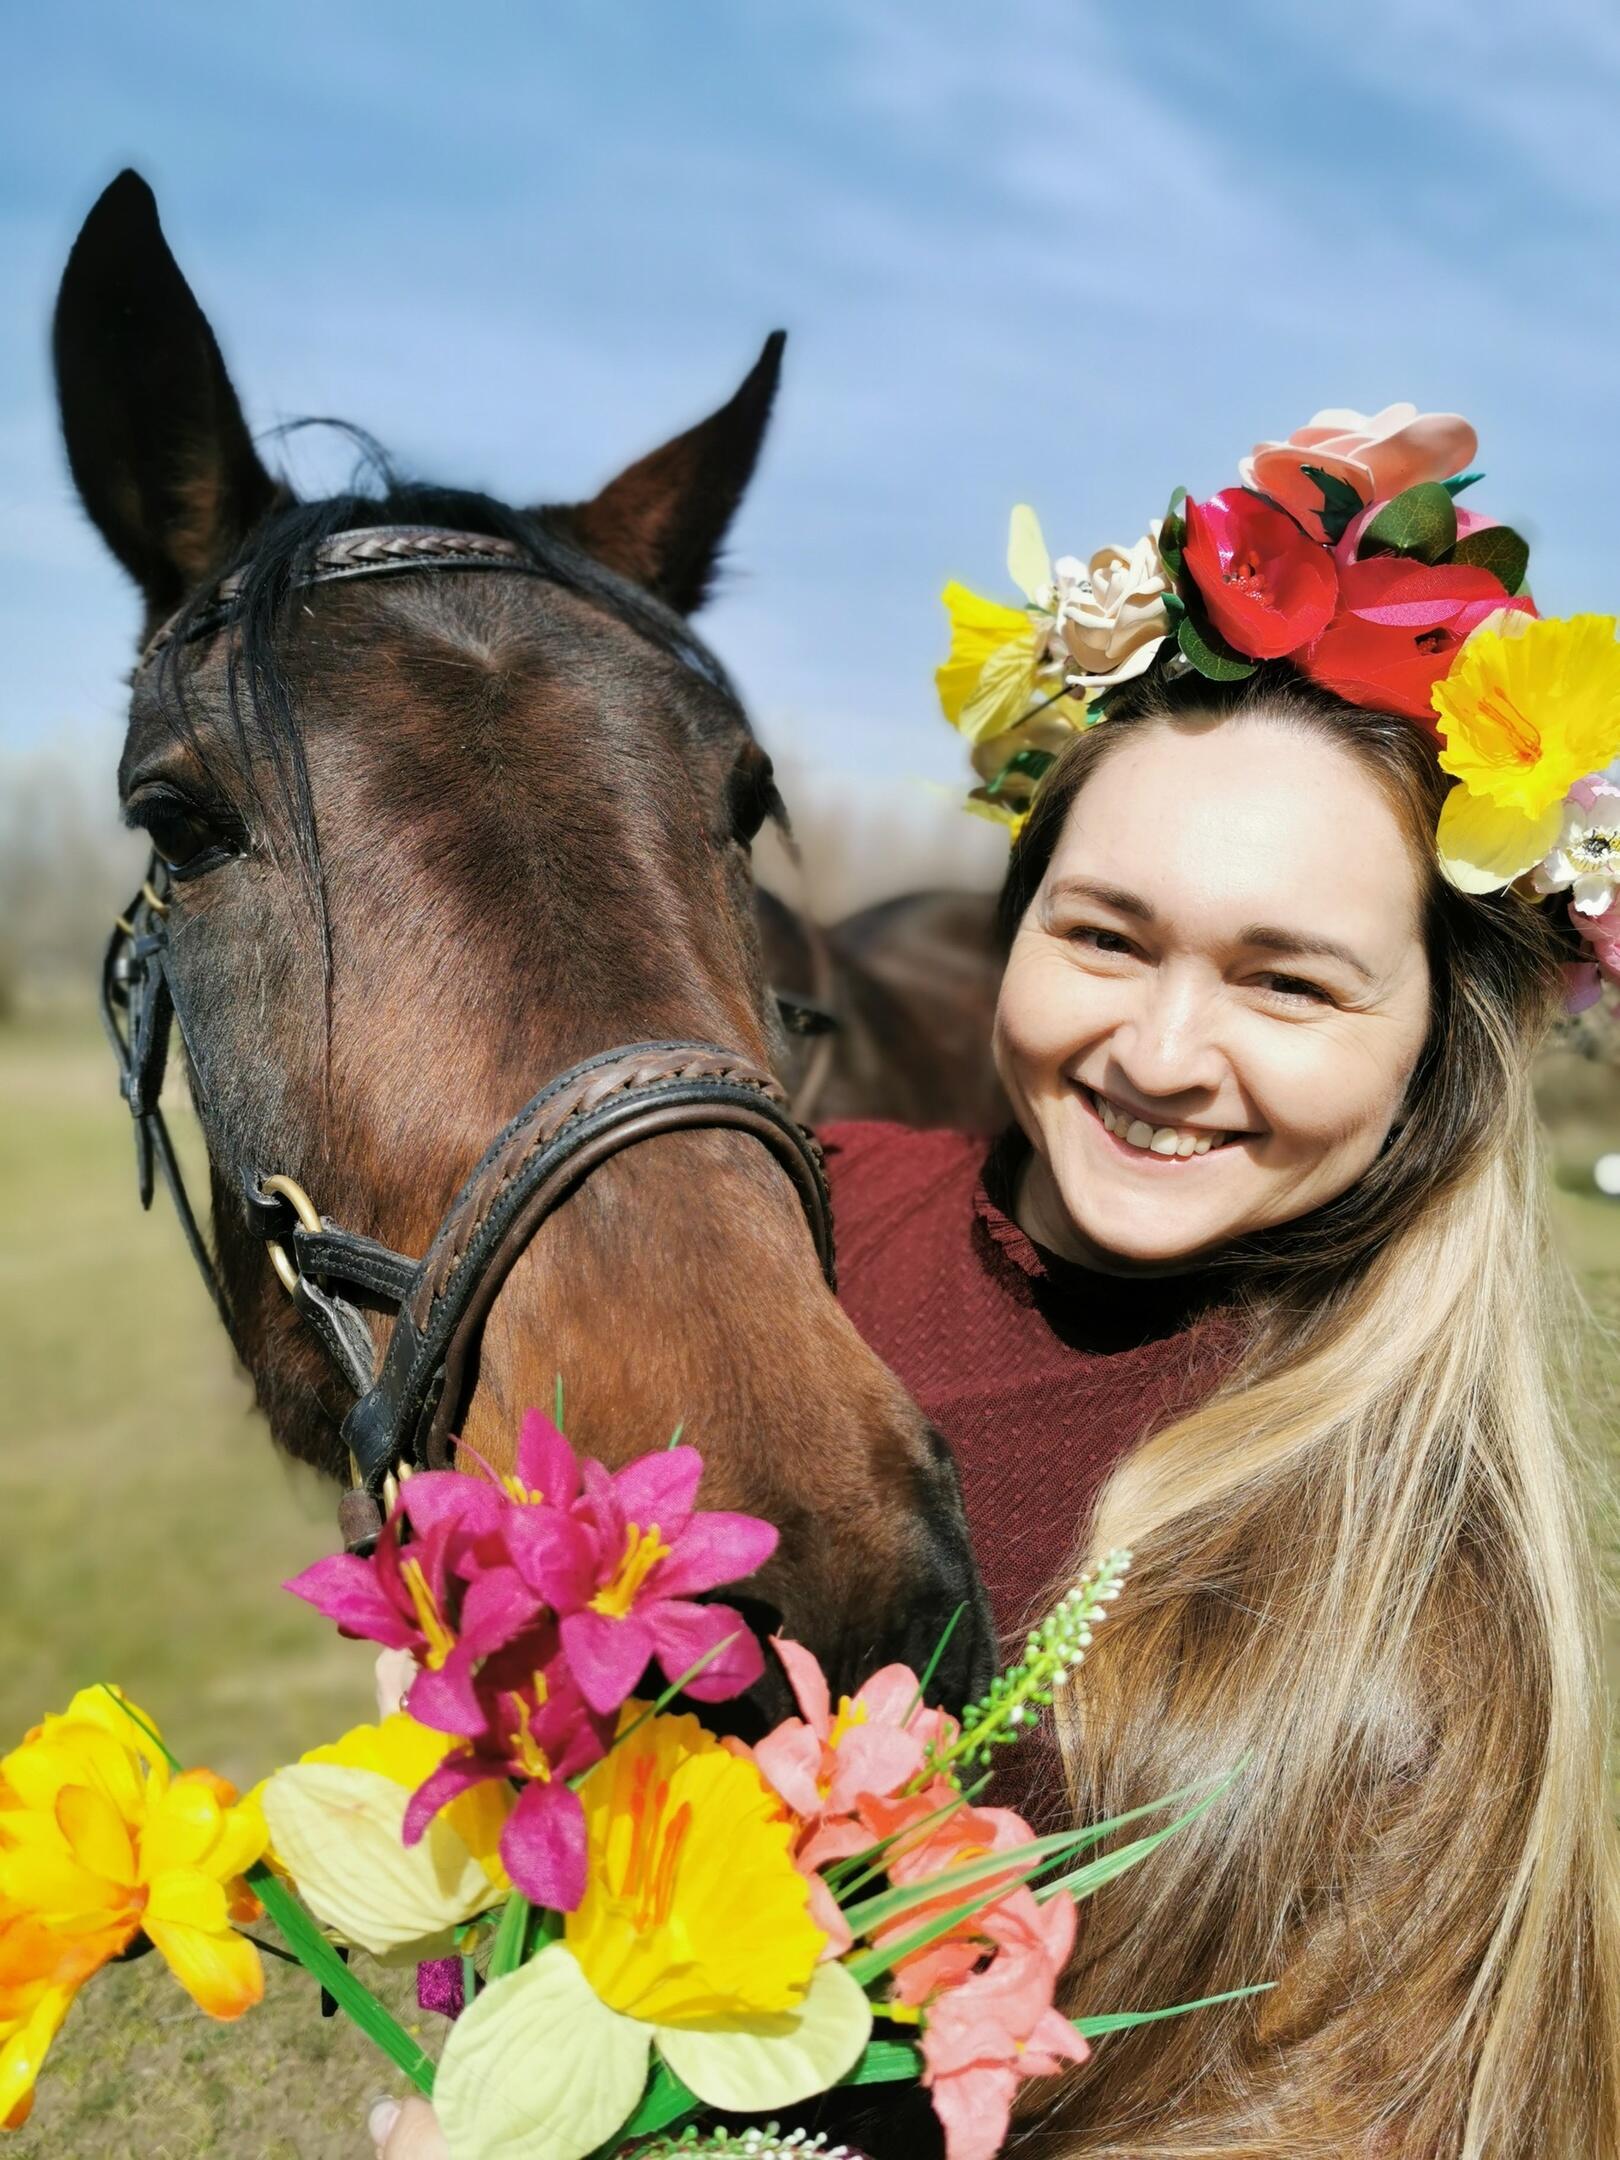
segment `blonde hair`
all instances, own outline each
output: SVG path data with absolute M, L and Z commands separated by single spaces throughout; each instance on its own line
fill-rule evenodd
M 1380 2160 L 1613 2160 L 1620 2152 L 1620 1897 L 1608 1792 L 1595 1582 L 1569 1419 L 1569 1307 L 1551 1243 L 1529 1063 L 1556 1005 L 1557 949 L 1536 911 L 1515 896 L 1465 901 L 1434 874 L 1432 839 L 1442 777 L 1411 723 L 1355 710 L 1274 670 L 1235 690 L 1155 682 L 1071 747 L 1043 784 L 1003 894 L 1008 929 L 1034 896 L 1076 792 L 1133 729 L 1226 709 L 1328 733 L 1375 772 L 1426 865 L 1425 927 L 1435 988 L 1429 1040 L 1391 1145 L 1359 1185 L 1305 1221 L 1233 1253 L 1250 1327 L 1242 1365 L 1213 1397 L 1126 1457 L 1101 1496 L 1081 1558 L 1124 1544 L 1137 1554 L 1125 1597 L 1058 1709 L 1074 1806 L 1092 1820 L 1245 1764 L 1216 1806 L 1087 1907 L 1068 2003 L 1073 2013 L 1145 2009 L 1270 1980 L 1270 1995 L 1109 2038 L 1032 2134 L 1041 2149 L 1074 2156 L 1380 2155 Z

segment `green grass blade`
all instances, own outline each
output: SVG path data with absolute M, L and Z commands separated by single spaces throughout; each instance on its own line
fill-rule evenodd
M 954 1631 L 967 1607 L 965 1600 L 956 1607 L 945 1626 L 924 1670 L 915 1693 L 901 1722 L 902 1726 L 907 1726 L 924 1700 L 927 1688 L 935 1674 Z
M 838 2081 L 841 2086 L 918 2079 L 921 2069 L 921 2058 L 918 2049 L 910 2043 L 879 2039 L 869 2042 L 854 2066 Z
M 968 1890 L 992 1883 L 998 1886 L 985 1898 L 964 1902 L 955 1916 L 962 1919 L 1005 1889 L 1043 1870 L 1045 1866 L 1074 1853 L 1080 1833 L 1056 1833 L 950 1869 L 917 1884 L 884 1892 L 845 1908 L 845 1917 L 854 1933 L 865 1934 L 925 1904 L 933 1904 L 957 1890 Z
M 360 2029 L 424 2095 L 432 2096 L 435 2066 L 422 2048 L 351 1970 L 285 1883 L 260 1861 L 245 1876 L 298 1959 Z
M 1117 1848 L 1067 1875 L 1038 1885 L 1034 1893 L 1043 1902 L 1060 1893 L 1066 1893 L 1077 1902 L 1093 1894 L 1097 1889 L 1137 1865 L 1167 1840 L 1202 1815 L 1225 1790 L 1227 1780 L 1192 1808 L 1158 1831 Z
M 488 1978 L 492 1982 L 516 1970 L 523 1961 L 533 1906 L 521 1892 L 514 1890 L 504 1904 L 492 1947 L 488 1969 Z
M 1187 2014 L 1195 2011 L 1271 1991 L 1275 1983 L 1260 1983 L 1176 2005 L 1145 2012 L 1104 2014 L 1072 2020 L 1075 2030 L 1088 2039 Z

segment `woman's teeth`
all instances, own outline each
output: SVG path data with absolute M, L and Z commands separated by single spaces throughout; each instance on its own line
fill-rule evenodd
M 1224 1133 L 1197 1132 L 1169 1126 L 1155 1127 L 1140 1119 L 1134 1119 L 1119 1111 L 1103 1097 L 1088 1090 L 1090 1100 L 1105 1128 L 1131 1146 L 1163 1156 L 1189 1157 L 1206 1153 L 1224 1144 L 1229 1136 Z

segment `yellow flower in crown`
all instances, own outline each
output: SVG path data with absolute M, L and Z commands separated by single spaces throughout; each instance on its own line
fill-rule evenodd
M 484 1989 L 454 2025 L 435 2079 L 435 2106 L 453 2151 L 540 2152 L 561 2160 L 591 2152 L 623 2125 L 641 2097 L 653 2050 L 707 2106 L 745 2113 L 797 2104 L 835 2083 L 859 2058 L 873 2017 L 864 1991 L 843 1966 L 821 1958 L 827 1939 L 808 1915 L 808 1884 L 792 1859 L 796 1829 L 751 1758 L 705 1731 L 692 1716 L 638 1718 L 639 1705 L 626 1704 L 623 1737 L 579 1785 L 589 1843 L 586 1897 L 565 1922 L 563 1939 Z
M 51 1714 L 0 1762 L 0 2121 L 12 2127 L 25 2117 L 43 2056 L 79 1985 L 144 1933 L 201 2008 L 218 2019 L 234 2019 L 260 2000 L 264 1986 L 259 1952 L 233 1925 L 256 1917 L 260 1908 L 241 1878 L 262 1853 L 267 1835 L 261 1814 L 226 1781 L 203 1768 L 172 1773 L 152 1723 L 116 1692 L 96 1687 L 77 1693 L 64 1715 Z
M 979 596 L 953 580 L 941 594 L 952 624 L 950 652 L 936 674 L 936 684 L 945 716 L 993 769 L 1015 751 L 1001 740 L 1032 719 L 1041 719 L 1054 742 L 1085 724 L 1087 692 L 1070 688 L 1067 678 L 1073 665 L 1059 632 L 1064 597 L 1033 510 L 1021 504 L 1012 511 L 1007 566 L 1013 583 L 1025 594 L 1026 606 L 1017 609 Z
M 1549 855 L 1563 829 L 1566 799 L 1577 782 L 1605 767 L 1620 749 L 1620 652 L 1614 617 L 1589 615 L 1544 620 L 1518 613 L 1496 615 L 1474 633 L 1431 694 L 1443 746 L 1439 764 L 1459 782 L 1445 799 L 1437 835 L 1446 876 L 1466 892 L 1502 890 Z

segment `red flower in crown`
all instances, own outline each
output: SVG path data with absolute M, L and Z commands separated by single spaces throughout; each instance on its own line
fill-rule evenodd
M 1257 660 L 1285 657 L 1316 640 L 1333 615 L 1340 580 L 1330 551 L 1309 536 L 1288 513 L 1251 490 L 1233 487 L 1186 507 L 1185 565 L 1215 629 L 1241 654 Z
M 1351 703 L 1401 714 L 1437 731 L 1431 696 L 1435 683 L 1445 678 L 1462 643 L 1487 616 L 1499 608 L 1536 614 L 1534 603 L 1527 595 L 1509 596 L 1499 579 L 1483 568 L 1459 563 L 1430 565 L 1400 554 L 1385 554 L 1346 564 L 1340 571 L 1339 610 L 1309 651 L 1298 656 L 1298 666 L 1313 680 Z

